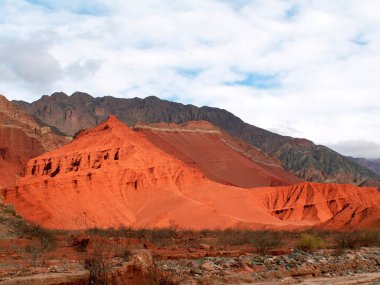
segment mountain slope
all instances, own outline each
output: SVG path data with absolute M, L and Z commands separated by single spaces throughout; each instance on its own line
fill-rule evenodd
M 145 134 L 148 139 L 155 145 L 169 154 L 179 158 L 187 164 L 200 170 L 210 179 L 220 183 L 246 188 L 288 185 L 301 182 L 302 180 L 282 168 L 278 160 L 247 144 L 223 132 L 211 124 L 205 121 L 192 121 L 184 124 L 168 124 L 164 123 L 154 124 L 136 124 L 134 129 Z
M 281 162 L 284 168 L 291 171 L 303 179 L 310 181 L 332 181 L 342 183 L 359 183 L 364 180 L 376 180 L 380 177 L 365 167 L 359 165 L 326 147 L 316 145 L 311 141 L 279 135 L 248 124 L 232 114 L 224 110 L 210 107 L 203 107 L 199 108 L 192 105 L 187 105 L 161 100 L 155 97 L 124 99 L 110 97 L 94 98 L 84 93 L 76 92 L 71 96 L 61 93 L 55 93 L 50 96 L 44 96 L 39 100 L 30 104 L 25 102 L 15 101 L 14 103 L 48 124 L 56 127 L 66 134 L 73 135 L 81 129 L 93 127 L 107 118 L 111 114 L 115 115 L 126 124 L 132 126 L 139 122 L 152 123 L 167 122 L 182 123 L 203 120 L 208 121 L 233 136 L 237 137 L 269 154 L 277 157 Z
M 380 160 L 371 160 L 363 158 L 359 158 L 349 157 L 351 160 L 365 167 L 366 167 L 379 175 L 380 175 Z
M 275 224 L 282 223 L 261 208 L 248 206 L 251 204 L 247 201 L 242 204 L 239 198 L 241 194 L 234 188 L 209 181 L 198 171 L 173 158 L 150 143 L 143 134 L 136 133 L 114 118 L 111 118 L 93 130 L 81 133 L 72 143 L 30 161 L 27 167 L 27 176 L 21 179 L 17 192 L 8 191 L 2 195 L 7 203 L 13 203 L 18 211 L 29 219 L 54 228 L 83 228 L 88 225 L 103 227 L 126 225 L 137 227 L 156 227 L 168 226 L 174 221 L 180 226 L 192 228 L 233 226 L 241 220 L 251 221 L 248 217 L 261 217 L 252 221 L 256 223 Z M 237 204 L 244 207 L 237 216 L 228 214 L 236 211 Z M 218 205 L 216 209 L 212 204 L 214 199 Z
M 328 222 L 331 228 L 372 226 L 378 223 L 379 216 L 380 194 L 375 188 L 361 188 L 350 185 L 306 183 L 289 186 L 246 189 L 220 184 L 207 179 L 199 170 L 190 167 L 152 144 L 144 134 L 133 131 L 113 116 L 96 128 L 80 133 L 73 142 L 29 161 L 26 169 L 27 173 L 14 190 L 0 191 L 5 202 L 14 204 L 18 212 L 30 220 L 51 228 L 75 229 L 93 227 L 117 227 L 121 225 L 136 227 L 168 227 L 174 224 L 184 228 L 198 229 L 209 228 L 245 227 L 250 228 L 290 228 L 321 225 Z M 342 211 L 348 214 L 339 216 L 336 223 L 331 221 Z
M 0 95 L 0 174 L 1 172 L 0 189 L 14 186 L 18 177 L 24 174 L 24 166 L 28 160 L 45 152 L 61 146 L 69 141 L 68 139 L 61 137 L 56 134 L 48 127 L 42 126 L 28 114 L 11 104 L 5 97 Z

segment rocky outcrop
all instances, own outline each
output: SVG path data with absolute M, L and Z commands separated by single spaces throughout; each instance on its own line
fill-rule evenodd
M 379 265 L 377 262 L 377 254 L 379 253 L 377 249 L 362 249 L 357 251 L 349 250 L 338 255 L 332 250 L 319 250 L 311 253 L 300 250 L 294 250 L 293 252 L 280 255 L 270 255 L 246 254 L 235 257 L 212 257 L 211 254 L 206 257 L 200 257 L 195 260 L 191 260 L 184 262 L 181 260 L 161 260 L 157 263 L 158 267 L 177 274 L 183 273 L 187 273 L 200 283 L 206 279 L 218 284 L 260 284 L 264 285 L 277 284 L 329 284 L 342 285 L 365 284 L 376 284 L 380 281 Z
M 220 184 L 210 180 L 198 169 L 190 167 L 183 162 L 165 152 L 150 142 L 144 134 L 132 130 L 115 118 L 112 117 L 94 129 L 83 132 L 71 143 L 29 161 L 26 170 L 26 175 L 14 190 L 1 191 L 4 202 L 14 204 L 18 212 L 28 219 L 50 228 L 73 229 L 93 227 L 108 227 L 131 226 L 136 228 L 167 227 L 175 225 L 187 229 L 242 227 L 253 228 L 292 228 L 321 225 L 330 221 L 329 227 L 341 228 L 348 223 L 356 227 L 371 226 L 379 216 L 380 194 L 376 189 L 334 184 L 305 183 L 291 186 L 246 189 Z M 342 215 L 344 210 L 352 216 Z M 333 219 L 338 217 L 339 222 L 335 223 Z M 353 219 L 357 212 L 361 216 Z M 353 211 L 345 210 L 352 206 Z M 360 203 L 360 210 L 355 210 Z
M 108 115 L 115 115 L 126 124 L 133 126 L 138 122 L 152 123 L 167 122 L 182 123 L 203 120 L 208 121 L 233 136 L 241 139 L 245 142 L 260 149 L 266 153 L 277 157 L 285 169 L 291 171 L 302 179 L 310 181 L 329 181 L 343 183 L 354 183 L 358 184 L 365 180 L 378 180 L 380 177 L 365 167 L 358 165 L 347 158 L 323 146 L 319 146 L 305 139 L 298 139 L 286 136 L 282 136 L 248 124 L 232 114 L 225 110 L 208 107 L 198 107 L 191 105 L 187 105 L 166 101 L 153 96 L 142 99 L 137 98 L 129 99 L 114 98 L 109 96 L 98 98 L 94 98 L 84 93 L 77 92 L 70 96 L 63 93 L 55 93 L 50 96 L 45 96 L 31 104 L 15 100 L 14 103 L 47 124 L 56 127 L 61 131 L 69 135 L 73 135 L 82 129 L 93 127 L 106 119 Z
M 373 188 L 358 188 L 352 185 L 325 184 L 317 183 L 302 183 L 291 187 L 275 188 L 265 191 L 261 197 L 265 207 L 275 216 L 283 220 L 298 222 L 309 224 L 323 223 L 325 227 L 353 229 L 359 226 L 372 226 L 380 224 L 380 208 L 378 205 L 380 202 L 380 192 Z
M 44 152 L 42 144 L 34 137 L 30 136 L 18 126 L 0 125 L 0 171 L 2 177 L 0 181 L 0 189 L 14 187 L 16 182 L 17 177 L 24 175 L 24 166 L 30 158 L 37 156 Z
M 24 166 L 28 160 L 45 152 L 61 146 L 70 140 L 54 133 L 50 127 L 41 125 L 28 114 L 13 105 L 4 97 L 0 95 L 0 171 L 2 178 L 0 181 L 0 189 L 14 187 L 18 176 L 24 175 Z
M 21 109 L 17 107 L 6 99 L 4 96 L 0 95 L 0 124 L 8 126 L 16 126 L 20 128 L 30 136 L 36 138 L 42 145 L 45 151 L 49 151 L 61 146 L 71 141 L 71 137 L 68 137 L 58 131 L 57 129 L 39 121 L 35 118 Z

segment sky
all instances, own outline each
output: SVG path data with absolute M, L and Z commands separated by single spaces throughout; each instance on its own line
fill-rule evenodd
M 308 138 L 319 144 L 324 144 L 345 155 L 370 158 L 380 158 L 380 15 L 380 1 L 374 0 L 192 0 L 79 0 L 75 1 L 47 0 L 0 0 L 0 93 L 11 99 L 24 100 L 30 102 L 57 91 L 71 94 L 76 91 L 86 92 L 96 97 L 108 95 L 125 98 L 154 96 L 186 104 L 204 105 L 226 109 L 251 124 L 285 135 Z

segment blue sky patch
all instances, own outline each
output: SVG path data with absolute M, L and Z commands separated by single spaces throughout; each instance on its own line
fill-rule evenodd
M 240 81 L 236 81 L 228 84 L 226 85 L 233 85 L 231 86 L 238 85 L 252 87 L 254 87 L 260 89 L 266 89 L 277 88 L 281 86 L 278 76 L 274 75 L 267 75 L 256 73 L 251 73 L 246 75 L 244 79 Z
M 295 5 L 293 6 L 285 12 L 285 18 L 286 20 L 290 20 L 297 16 L 299 13 L 299 7 Z
M 82 15 L 89 15 L 98 16 L 106 14 L 106 9 L 103 5 L 96 4 L 91 1 L 75 1 L 77 2 L 70 1 L 48 0 L 28 0 L 26 1 L 34 5 L 38 5 L 48 10 L 54 11 L 55 10 L 57 11 L 62 10 Z
M 176 71 L 180 76 L 188 78 L 194 78 L 198 76 L 202 71 L 202 69 L 195 69 L 197 68 L 191 69 L 181 68 L 177 68 Z
M 366 41 L 363 34 L 359 34 L 359 35 L 352 39 L 351 42 L 357 45 L 362 46 L 366 46 L 368 43 L 367 39 Z
M 248 4 L 249 4 L 253 1 L 247 0 L 232 0 L 234 1 L 228 0 L 219 0 L 222 2 L 228 5 L 233 8 L 233 9 L 238 10 L 242 8 Z

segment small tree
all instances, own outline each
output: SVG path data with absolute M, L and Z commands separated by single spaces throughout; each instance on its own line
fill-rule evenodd
M 112 259 L 115 255 L 114 247 L 103 242 L 99 242 L 94 244 L 93 250 L 89 254 L 89 256 L 85 259 L 85 263 L 84 265 L 85 269 L 89 270 L 89 284 L 94 285 L 102 285 L 107 284 L 107 273 L 111 270 L 112 266 Z

